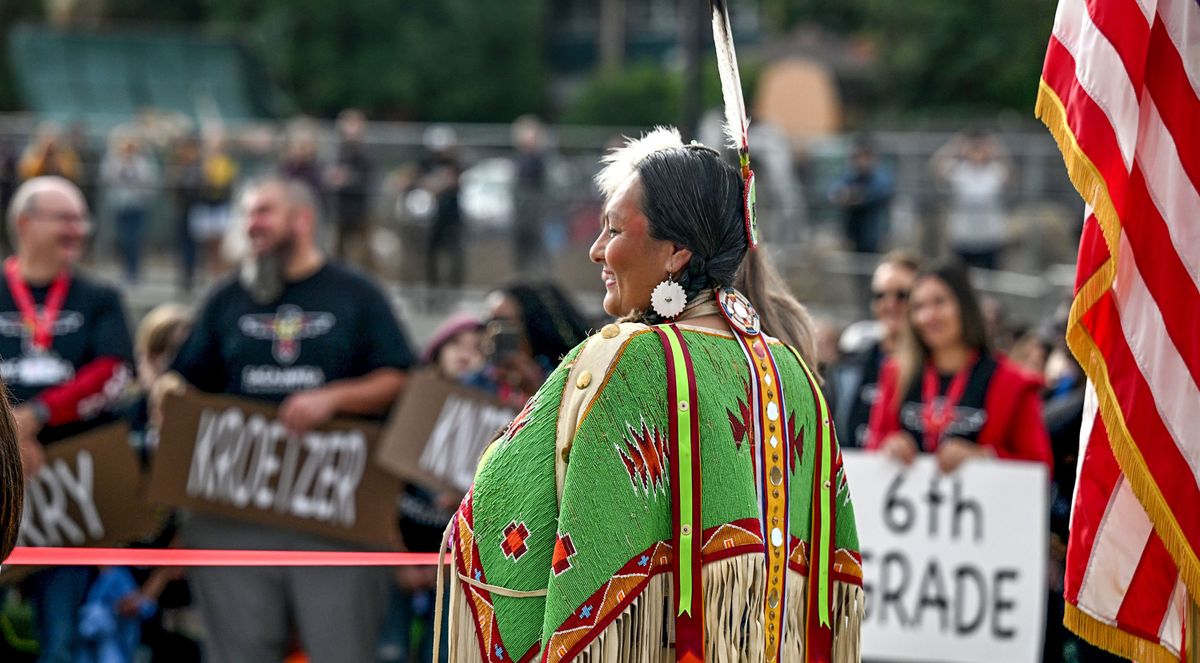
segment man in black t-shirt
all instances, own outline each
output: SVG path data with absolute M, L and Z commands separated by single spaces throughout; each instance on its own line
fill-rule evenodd
M 45 446 L 78 434 L 115 418 L 109 409 L 131 379 L 132 346 L 119 294 L 112 288 L 85 277 L 75 270 L 90 228 L 86 203 L 77 186 L 60 177 L 37 177 L 23 183 L 14 194 L 7 218 L 9 232 L 16 244 L 16 254 L 4 261 L 0 300 L 0 373 L 8 387 L 26 476 L 35 475 L 45 463 Z M 92 569 L 84 567 L 58 567 L 31 575 L 23 586 L 36 609 L 41 661 L 74 661 L 77 612 L 85 600 Z
M 236 278 L 218 287 L 206 302 L 172 369 L 198 389 L 279 403 L 279 420 L 294 434 L 301 434 L 339 415 L 383 416 L 404 386 L 404 372 L 413 362 L 409 346 L 383 293 L 364 277 L 328 261 L 316 245 L 318 207 L 310 189 L 300 182 L 272 177 L 248 187 L 244 201 L 251 250 Z M 208 658 L 219 663 L 253 663 L 282 660 L 287 652 L 290 624 L 298 630 L 301 644 L 313 663 L 374 663 L 376 637 L 384 615 L 389 572 L 380 568 L 199 568 L 188 575 L 208 626 Z M 186 546 L 200 548 L 323 550 L 353 550 L 351 546 L 312 535 L 193 514 L 181 528 Z

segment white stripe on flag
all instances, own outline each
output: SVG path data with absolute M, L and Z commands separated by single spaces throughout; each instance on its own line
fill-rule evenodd
M 1158 16 L 1162 19 L 1175 48 L 1181 55 L 1187 75 L 1193 89 L 1200 97 L 1200 3 L 1195 0 L 1158 0 Z
M 1172 645 L 1178 652 L 1182 647 L 1183 621 L 1185 616 L 1188 598 L 1186 588 L 1180 578 L 1176 583 L 1159 631 L 1159 639 Z
M 1157 0 L 1136 0 L 1136 3 L 1141 11 L 1148 26 L 1153 23 Z
M 1111 498 L 1095 539 L 1078 597 L 1078 604 L 1110 623 L 1114 623 L 1153 528 L 1148 517 L 1130 488 L 1127 480 L 1122 476 Z
M 1176 347 L 1168 335 L 1161 313 L 1138 270 L 1137 259 L 1123 231 L 1120 243 L 1121 260 L 1117 263 L 1117 273 L 1113 286 L 1113 294 L 1116 301 L 1122 330 L 1129 348 L 1142 375 L 1149 387 L 1159 416 L 1172 438 L 1172 442 L 1187 461 L 1193 477 L 1200 477 L 1200 429 L 1194 422 L 1196 405 L 1200 402 L 1200 393 Z
M 1052 33 L 1075 59 L 1075 76 L 1081 86 L 1106 115 L 1116 137 L 1126 171 L 1131 168 L 1136 144 L 1139 111 L 1138 98 L 1120 56 L 1112 45 L 1094 24 L 1087 10 L 1085 0 L 1062 0 Z
M 1146 181 L 1150 196 L 1167 227 L 1171 240 L 1175 247 L 1200 247 L 1200 195 L 1184 170 L 1179 156 L 1178 147 L 1168 131 L 1149 93 L 1142 95 L 1142 122 L 1139 128 L 1139 142 L 1136 158 Z M 1176 250 L 1176 252 L 1195 284 L 1200 288 L 1200 257 L 1194 252 Z
M 1075 495 L 1072 496 L 1072 512 L 1075 507 L 1075 499 L 1082 484 L 1081 479 L 1088 443 L 1091 438 L 1093 427 L 1097 425 L 1098 411 L 1098 396 L 1093 383 L 1089 378 L 1086 383 L 1084 398 L 1077 467 L 1076 468 Z

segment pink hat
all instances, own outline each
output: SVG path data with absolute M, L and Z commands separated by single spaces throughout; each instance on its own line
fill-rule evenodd
M 428 342 L 421 356 L 421 363 L 430 364 L 435 361 L 443 346 L 465 331 L 475 331 L 482 330 L 485 326 L 479 316 L 469 313 L 457 313 L 448 318 L 439 325 Z

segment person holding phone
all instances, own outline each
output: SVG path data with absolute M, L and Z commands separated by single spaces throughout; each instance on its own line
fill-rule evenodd
M 469 385 L 486 390 L 501 400 L 519 407 L 535 392 L 563 356 L 587 337 L 588 324 L 565 293 L 555 285 L 547 283 L 517 283 L 491 292 L 486 301 L 489 316 L 484 333 L 484 348 L 487 360 L 483 369 L 464 381 Z

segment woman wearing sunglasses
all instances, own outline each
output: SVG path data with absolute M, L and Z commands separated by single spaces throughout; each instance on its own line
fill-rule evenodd
M 1039 379 L 1026 374 L 991 349 L 979 304 L 962 266 L 950 262 L 923 272 L 914 281 L 908 300 L 907 322 L 894 358 L 883 366 L 878 399 L 872 409 L 867 446 L 908 464 L 921 452 L 935 454 L 941 471 L 950 473 L 971 457 L 994 457 L 1051 463 L 1049 441 L 1041 411 Z
M 871 281 L 871 307 L 876 333 L 867 339 L 831 368 L 824 387 L 842 444 L 847 447 L 865 447 L 871 410 L 878 397 L 880 371 L 885 360 L 893 354 L 907 321 L 907 304 L 910 288 L 920 268 L 916 258 L 899 250 L 886 254 L 873 273 Z

